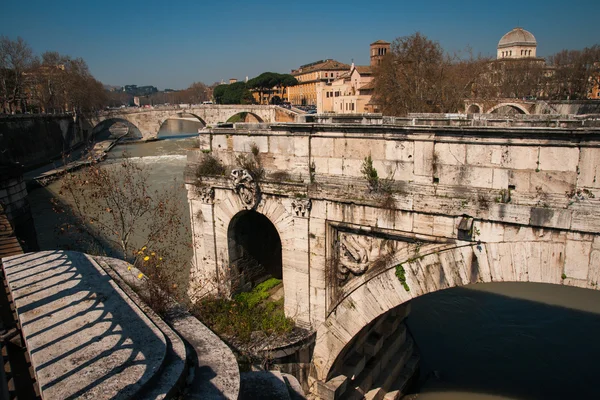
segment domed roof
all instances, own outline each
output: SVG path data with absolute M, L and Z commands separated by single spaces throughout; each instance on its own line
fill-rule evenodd
M 517 45 L 536 46 L 537 42 L 533 34 L 523 28 L 517 27 L 512 30 L 504 35 L 501 39 L 498 44 L 498 48 L 508 47 Z

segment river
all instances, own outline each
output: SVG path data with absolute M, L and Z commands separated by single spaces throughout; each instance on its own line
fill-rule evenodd
M 600 292 L 562 286 L 528 283 L 494 283 L 473 285 L 441 291 L 415 299 L 407 323 L 422 356 L 420 392 L 410 397 L 425 400 L 518 399 L 600 399 L 597 383 L 600 370 Z M 107 168 L 121 158 L 125 150 L 133 160 L 147 166 L 151 172 L 153 188 L 171 191 L 175 197 L 187 204 L 183 178 L 187 150 L 195 146 L 195 138 L 173 138 L 154 142 L 118 145 L 114 148 L 105 162 Z M 64 216 L 53 211 L 50 198 L 60 198 L 60 182 L 54 182 L 44 188 L 32 191 L 29 197 L 41 249 L 75 248 L 69 236 L 57 234 L 57 228 Z M 175 122 L 160 132 L 163 138 L 182 132 L 197 133 L 198 123 Z M 187 280 L 188 270 L 182 270 L 177 272 L 182 282 Z M 185 206 L 182 211 L 189 226 L 189 211 Z M 191 251 L 188 246 L 186 250 L 191 257 Z
M 173 198 L 179 202 L 185 225 L 178 251 L 182 258 L 188 260 L 192 258 L 189 210 L 187 200 L 187 193 L 184 186 L 183 173 L 186 163 L 186 154 L 188 150 L 194 147 L 198 140 L 190 134 L 197 134 L 198 124 L 191 123 L 183 133 L 166 129 L 160 131 L 159 136 L 167 139 L 145 143 L 124 141 L 113 148 L 102 164 L 102 168 L 116 168 L 123 156 L 129 157 L 131 161 L 144 166 L 150 175 L 150 191 L 169 191 Z M 89 243 L 81 240 L 77 231 L 61 230 L 62 225 L 71 221 L 68 212 L 56 212 L 59 208 L 67 209 L 71 204 L 67 196 L 61 194 L 61 181 L 57 180 L 42 188 L 32 190 L 29 194 L 29 200 L 41 250 L 64 249 L 69 249 L 96 254 L 105 252 L 112 256 L 119 256 L 117 249 L 101 250 Z M 187 285 L 189 272 L 189 263 L 183 263 L 173 272 L 182 296 Z M 53 202 L 58 201 L 60 207 L 54 206 Z M 140 221 L 141 225 L 146 221 Z
M 531 283 L 491 283 L 472 285 L 438 292 L 415 299 L 407 323 L 422 356 L 421 378 L 425 383 L 416 398 L 422 400 L 524 399 L 599 399 L 598 379 L 600 373 L 600 291 L 555 285 Z

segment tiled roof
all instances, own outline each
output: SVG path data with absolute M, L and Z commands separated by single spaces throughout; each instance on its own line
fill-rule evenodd
M 380 44 L 390 44 L 390 43 L 383 40 L 378 40 L 375 42 L 371 43 L 371 45 Z
M 371 66 L 355 66 L 355 68 L 361 76 L 362 75 L 368 75 L 372 74 L 372 70 Z
M 359 88 L 359 90 L 369 90 L 374 89 L 374 82 L 372 81 L 369 82 Z
M 297 70 L 292 71 L 292 75 L 298 75 L 310 72 L 328 70 L 347 70 L 351 68 L 349 64 L 345 64 L 335 60 L 330 59 L 324 61 L 320 63 L 315 64 L 305 68 L 301 68 Z

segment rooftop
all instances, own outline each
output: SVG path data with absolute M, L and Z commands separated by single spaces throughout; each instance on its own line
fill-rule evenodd
M 351 66 L 332 59 L 325 60 L 301 66 L 298 70 L 292 70 L 292 75 L 297 75 L 306 73 L 310 72 L 328 70 L 350 70 Z

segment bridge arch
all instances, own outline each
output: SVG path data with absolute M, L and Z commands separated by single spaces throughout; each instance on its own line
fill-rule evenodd
M 206 121 L 201 117 L 195 114 L 185 111 L 181 111 L 167 116 L 166 118 L 162 118 L 159 122 L 157 132 L 157 136 L 161 136 L 161 130 L 165 125 L 169 123 L 168 121 L 182 121 L 196 122 L 200 124 L 202 129 L 207 126 Z M 196 119 L 195 121 L 191 121 L 185 118 L 186 114 Z M 194 132 L 188 132 L 191 133 L 196 133 Z
M 306 265 L 308 257 L 308 247 L 303 251 L 302 246 L 306 246 L 304 242 L 299 242 L 293 228 L 305 224 L 308 229 L 308 218 L 297 218 L 292 215 L 292 200 L 270 195 L 262 195 L 260 200 L 251 212 L 262 215 L 254 219 L 259 220 L 265 218 L 272 224 L 281 243 L 281 275 L 284 291 L 284 307 L 286 315 L 294 318 L 301 323 L 305 322 L 308 326 L 308 304 L 304 301 L 308 287 L 302 283 L 304 279 L 302 271 L 306 271 Z M 230 252 L 229 230 L 232 223 L 236 217 L 245 216 L 249 212 L 243 204 L 238 195 L 231 190 L 215 189 L 214 215 L 219 217 L 215 220 L 215 232 L 217 247 L 218 269 L 224 273 L 230 269 L 230 257 L 237 254 Z M 306 259 L 299 258 L 299 253 L 305 255 Z M 220 247 L 221 242 L 226 248 Z M 276 233 L 271 232 L 272 237 Z
M 127 135 L 129 137 L 141 138 L 143 136 L 140 129 L 136 124 L 125 118 L 117 117 L 110 117 L 112 118 L 107 118 L 95 124 L 92 130 L 92 136 L 97 139 L 106 139 L 103 134 L 102 133 L 107 130 L 114 125 L 118 123 L 122 123 L 130 128 L 130 130 Z
M 263 118 L 260 117 L 260 116 L 253 112 L 247 111 L 240 111 L 236 113 L 231 115 L 225 122 L 231 123 L 242 122 L 256 122 L 260 123 L 264 122 Z
M 230 220 L 228 228 L 228 249 L 232 280 L 232 292 L 247 291 L 268 278 L 282 279 L 283 275 L 282 262 L 282 248 L 280 236 L 272 222 L 266 216 L 253 210 L 241 210 Z
M 467 111 L 466 109 L 467 114 L 475 114 L 482 113 L 483 107 L 476 103 L 473 103 L 468 106 Z
M 516 103 L 500 103 L 490 108 L 487 112 L 487 113 L 492 114 L 490 113 L 495 113 L 499 110 L 505 107 L 509 109 L 514 110 L 515 113 L 529 115 L 530 113 L 523 105 Z
M 182 111 L 169 115 L 161 120 L 159 127 L 163 125 L 166 121 L 170 119 L 174 119 L 183 118 L 184 115 L 189 115 L 197 119 L 197 121 L 201 123 L 204 127 L 208 124 L 206 122 L 203 118 L 196 114 L 182 110 Z
M 565 253 L 573 250 L 573 245 L 548 241 L 531 241 L 527 242 L 503 242 L 431 247 L 423 250 L 418 257 L 407 257 L 406 251 L 396 254 L 389 264 L 348 293 L 331 308 L 325 321 L 317 330 L 316 343 L 313 358 L 313 377 L 322 382 L 331 378 L 332 368 L 338 357 L 355 336 L 366 326 L 380 316 L 414 298 L 433 292 L 453 287 L 486 282 L 531 282 L 557 284 L 598 289 L 592 273 L 586 274 L 586 279 L 573 279 L 566 276 L 566 259 L 570 255 Z

